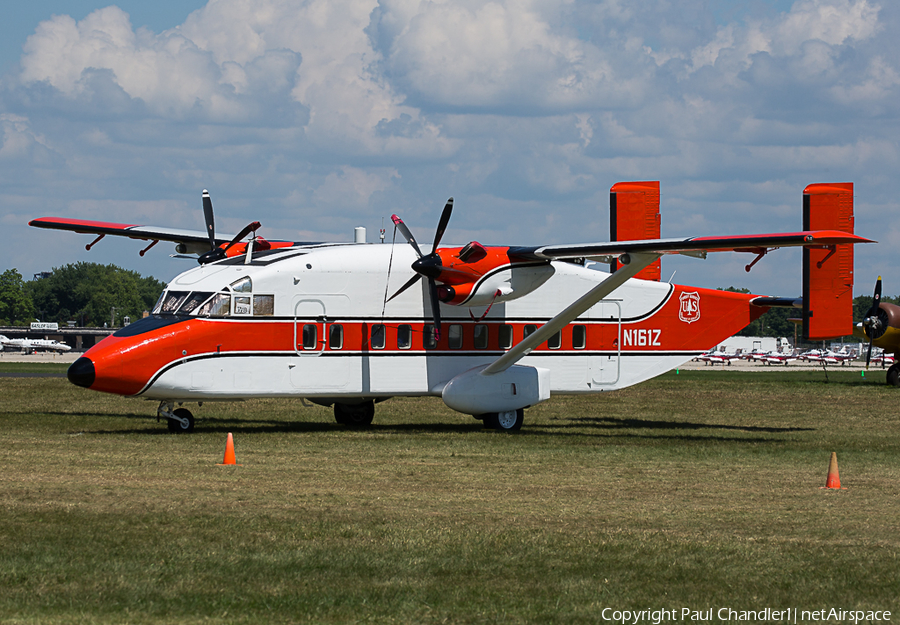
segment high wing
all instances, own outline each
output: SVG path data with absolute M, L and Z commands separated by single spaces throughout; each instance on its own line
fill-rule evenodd
M 202 204 L 206 231 L 185 230 L 162 227 L 55 217 L 44 217 L 29 221 L 30 226 L 42 228 L 64 230 L 97 235 L 96 239 L 85 247 L 88 251 L 106 235 L 119 236 L 135 239 L 153 241 L 139 253 L 141 257 L 160 241 L 172 242 L 176 244 L 177 255 L 196 254 L 198 262 L 203 264 L 255 250 L 260 251 L 294 246 L 295 242 L 283 241 L 268 241 L 255 233 L 261 226 L 258 221 L 251 222 L 237 235 L 216 235 L 212 201 L 208 191 L 204 189 L 202 193 Z M 249 243 L 238 243 L 252 232 L 253 236 Z
M 134 239 L 163 241 L 188 244 L 199 244 L 209 247 L 209 235 L 203 231 L 175 229 L 155 226 L 139 225 L 57 217 L 42 217 L 29 222 L 30 226 L 42 228 L 71 231 L 79 233 L 102 235 L 122 236 Z M 214 238 L 216 245 L 226 244 L 233 239 L 233 235 L 219 235 Z
M 581 244 L 568 244 L 509 248 L 510 256 L 539 259 L 558 260 L 581 258 L 604 261 L 616 256 L 638 253 L 661 254 L 684 254 L 705 257 L 706 252 L 747 252 L 759 254 L 781 247 L 820 246 L 825 247 L 840 244 L 874 242 L 863 237 L 836 230 L 818 230 L 790 233 L 777 233 L 696 237 L 647 240 L 621 241 Z
M 571 245 L 546 246 L 532 249 L 520 248 L 510 251 L 510 255 L 525 256 L 531 254 L 535 258 L 558 260 L 577 258 L 606 259 L 610 257 L 628 255 L 629 263 L 595 287 L 488 366 L 483 369 L 482 375 L 492 375 L 506 370 L 527 355 L 535 348 L 599 301 L 608 296 L 626 281 L 664 254 L 685 253 L 704 257 L 707 252 L 735 251 L 756 253 L 759 259 L 771 249 L 782 247 L 827 247 L 845 244 L 874 242 L 868 239 L 837 230 L 791 232 L 783 233 L 647 240 Z

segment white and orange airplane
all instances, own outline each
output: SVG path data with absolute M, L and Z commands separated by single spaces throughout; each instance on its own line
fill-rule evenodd
M 146 240 L 175 242 L 177 252 L 199 254 L 200 265 L 173 278 L 150 316 L 121 329 L 86 352 L 67 370 L 70 382 L 93 390 L 160 401 L 157 412 L 174 432 L 192 431 L 195 417 L 181 403 L 261 397 L 294 397 L 333 407 L 337 422 L 353 427 L 371 424 L 376 403 L 395 396 L 439 396 L 450 408 L 483 420 L 487 427 L 508 431 L 521 428 L 525 409 L 558 394 L 594 393 L 624 388 L 669 371 L 720 343 L 774 306 L 799 306 L 799 301 L 683 286 L 659 281 L 659 258 L 670 253 L 705 258 L 708 252 L 736 251 L 757 254 L 747 270 L 773 248 L 804 247 L 803 332 L 811 338 L 840 336 L 852 333 L 853 244 L 871 241 L 853 234 L 853 183 L 810 185 L 804 192 L 804 228 L 798 232 L 668 239 L 659 238 L 659 182 L 618 183 L 611 188 L 611 242 L 544 246 L 485 246 L 473 241 L 463 246 L 440 247 L 454 201 L 447 201 L 431 247 L 422 249 L 399 216 L 392 219 L 408 245 L 271 242 L 255 236 L 257 221 L 230 241 L 216 238 L 209 193 L 202 193 L 208 233 L 60 218 L 35 219 L 30 225 L 100 235 L 110 234 Z M 595 268 L 596 262 L 611 262 L 612 273 Z

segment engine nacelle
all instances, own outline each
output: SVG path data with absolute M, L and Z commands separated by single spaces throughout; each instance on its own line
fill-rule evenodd
M 489 365 L 483 365 L 469 370 L 456 376 L 446 384 L 442 392 L 442 398 L 447 406 L 462 413 L 474 415 L 511 411 L 535 405 L 550 398 L 550 370 L 532 366 L 514 365 L 505 371 L 491 375 L 483 375 L 482 371 Z
M 202 254 L 210 250 L 209 244 L 203 243 L 187 242 L 189 243 L 177 243 L 175 246 L 176 253 L 181 254 Z

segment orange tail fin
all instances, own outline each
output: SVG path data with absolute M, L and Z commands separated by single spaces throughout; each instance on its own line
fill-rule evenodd
M 803 337 L 809 340 L 819 340 L 849 335 L 853 333 L 853 277 L 854 255 L 853 245 L 838 245 L 823 249 L 803 248 Z M 839 230 L 850 233 L 854 231 L 853 198 L 853 183 L 822 183 L 808 185 L 803 192 L 803 230 Z
M 659 209 L 660 199 L 659 181 L 646 181 L 642 182 L 620 182 L 613 185 L 610 190 L 610 241 L 623 241 L 660 238 L 661 222 Z M 661 262 L 658 260 L 636 274 L 636 278 L 659 281 L 661 276 Z M 619 267 L 618 261 L 612 261 L 611 271 L 616 271 Z

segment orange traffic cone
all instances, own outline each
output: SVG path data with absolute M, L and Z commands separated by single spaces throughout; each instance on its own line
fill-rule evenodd
M 228 433 L 225 452 L 223 462 L 218 466 L 231 465 L 236 465 L 236 458 L 234 448 L 233 438 L 232 433 Z
M 838 467 L 836 452 L 832 452 L 830 460 L 826 484 L 824 488 L 829 489 L 841 489 Z

